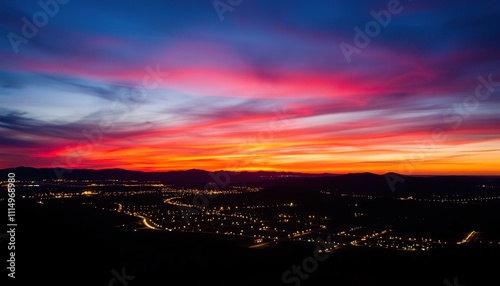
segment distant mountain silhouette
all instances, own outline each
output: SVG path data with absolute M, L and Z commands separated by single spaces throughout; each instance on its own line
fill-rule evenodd
M 285 186 L 304 189 L 328 192 L 332 194 L 359 194 L 389 196 L 399 196 L 422 195 L 429 196 L 434 194 L 438 195 L 445 194 L 465 194 L 500 195 L 500 177 L 490 176 L 406 176 L 393 173 L 388 173 L 384 175 L 379 175 L 371 173 L 352 173 L 343 175 L 312 178 L 302 178 L 287 182 L 282 182 L 281 186 Z M 394 190 L 391 189 L 386 176 L 401 179 L 403 181 L 394 183 Z
M 500 192 L 500 177 L 490 176 L 405 176 L 392 173 L 381 175 L 370 173 L 351 173 L 343 175 L 325 174 L 312 174 L 288 172 L 272 172 L 264 171 L 250 172 L 246 171 L 237 173 L 221 171 L 213 172 L 196 169 L 181 171 L 151 172 L 133 171 L 121 169 L 104 169 L 100 170 L 84 169 L 57 169 L 64 179 L 73 180 L 123 180 L 154 181 L 183 186 L 202 186 L 211 182 L 235 184 L 247 183 L 269 188 L 269 190 L 278 190 L 282 191 L 291 190 L 326 192 L 333 194 L 356 194 L 390 196 L 423 195 L 429 196 L 435 194 L 470 194 L 493 195 L 498 196 Z M 58 179 L 57 172 L 51 168 L 18 167 L 0 170 L 3 178 L 7 178 L 7 173 L 14 172 L 17 180 L 33 180 Z M 405 180 L 394 184 L 394 192 L 390 189 L 386 175 L 390 175 Z
M 293 177 L 312 177 L 325 176 L 325 174 L 320 175 L 288 172 L 271 172 L 265 171 L 247 172 L 249 171 L 235 172 L 217 171 L 213 172 L 197 169 L 193 169 L 182 171 L 148 172 L 124 170 L 125 169 L 104 169 L 100 170 L 86 169 L 69 169 L 35 168 L 22 166 L 21 167 L 11 168 L 0 170 L 2 174 L 5 173 L 5 179 L 7 173 L 15 173 L 17 180 L 31 180 L 56 179 L 61 178 L 71 180 L 85 180 L 89 179 L 98 180 L 127 180 L 150 181 L 158 181 L 171 184 L 205 184 L 213 181 L 217 178 L 224 182 L 229 177 L 229 183 L 245 183 L 269 181 Z

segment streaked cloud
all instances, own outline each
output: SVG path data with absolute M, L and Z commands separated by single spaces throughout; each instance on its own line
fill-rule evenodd
M 310 172 L 397 171 L 399 162 L 415 154 L 419 142 L 428 141 L 436 129 L 444 130 L 446 138 L 437 143 L 416 168 L 416 173 L 500 174 L 498 144 L 500 140 L 500 86 L 487 100 L 478 100 L 474 110 L 465 114 L 463 109 L 468 97 L 475 94 L 479 76 L 491 76 L 500 83 L 499 3 L 492 1 L 475 2 L 468 0 L 439 3 L 429 1 L 403 2 L 404 8 L 351 63 L 347 63 L 338 44 L 353 41 L 355 25 L 361 27 L 372 19 L 370 11 L 384 9 L 388 1 L 356 1 L 352 3 L 325 0 L 317 2 L 248 1 L 240 5 L 221 22 L 210 2 L 184 1 L 111 3 L 102 1 L 68 2 L 29 42 L 20 46 L 16 54 L 6 36 L 0 43 L 0 96 L 2 103 L 0 114 L 0 167 L 23 165 L 50 168 L 55 161 L 63 166 L 78 156 L 79 162 L 65 167 L 161 170 L 198 168 L 210 170 L 226 169 L 237 164 L 241 169 L 286 170 Z M 30 18 L 39 8 L 36 1 L 19 3 L 10 1 L 0 13 L 0 32 L 5 35 L 11 32 L 21 34 L 23 17 Z M 142 89 L 140 99 L 132 99 L 132 93 L 143 87 L 145 78 L 162 77 L 154 89 Z M 442 114 L 451 109 L 448 120 Z M 460 118 L 460 128 L 452 127 Z

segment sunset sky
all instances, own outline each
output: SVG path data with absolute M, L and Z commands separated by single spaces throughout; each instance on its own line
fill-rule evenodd
M 0 13 L 0 168 L 21 166 L 77 168 L 121 168 L 135 170 L 264 170 L 337 173 L 360 172 L 418 174 L 500 174 L 500 2 L 492 0 L 476 1 L 373 0 L 353 1 L 196 0 L 168 1 L 113 1 L 41 0 L 47 7 L 40 6 L 37 1 L 9 1 L 3 1 Z M 373 22 L 376 15 L 383 24 Z

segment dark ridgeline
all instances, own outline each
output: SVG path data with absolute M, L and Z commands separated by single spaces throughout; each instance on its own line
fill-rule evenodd
M 327 190 L 335 194 L 348 193 L 387 196 L 422 195 L 428 196 L 444 194 L 477 194 L 486 195 L 495 193 L 495 189 L 489 188 L 480 188 L 484 185 L 500 187 L 500 176 L 409 176 L 394 174 L 405 180 L 394 184 L 396 191 L 392 192 L 385 176 L 371 173 L 354 173 L 342 175 L 334 174 L 313 174 L 290 172 L 272 172 L 264 171 L 250 172 L 246 171 L 238 172 L 232 172 L 218 171 L 212 172 L 196 169 L 181 171 L 151 172 L 133 171 L 121 169 L 104 169 L 100 170 L 84 169 L 58 169 L 63 174 L 62 178 L 68 180 L 121 180 L 156 181 L 174 185 L 189 186 L 204 186 L 208 183 L 215 182 L 214 177 L 218 177 L 225 181 L 224 176 L 229 178 L 229 184 L 253 183 L 260 186 L 271 187 L 279 186 L 286 187 L 299 187 L 304 190 Z M 20 180 L 53 180 L 58 178 L 53 168 L 47 168 L 18 167 L 0 170 L 2 174 L 15 173 Z M 218 176 L 223 172 L 223 176 Z
M 58 179 L 60 178 L 70 180 L 127 180 L 150 181 L 159 181 L 171 184 L 180 184 L 184 185 L 193 184 L 204 184 L 215 181 L 210 175 L 215 175 L 221 171 L 212 172 L 196 169 L 180 171 L 151 172 L 133 171 L 121 169 L 104 169 L 100 170 L 86 169 L 62 169 L 44 168 L 18 167 L 1 170 L 0 171 L 6 174 L 10 172 L 16 173 L 16 176 L 27 180 Z M 245 171 L 239 172 L 228 172 L 222 171 L 228 175 L 231 183 L 254 182 L 263 182 L 271 180 L 276 180 L 285 177 L 307 177 L 332 176 L 329 174 L 309 174 L 289 172 L 264 172 L 266 171 L 250 172 Z M 59 178 L 58 173 L 62 175 Z

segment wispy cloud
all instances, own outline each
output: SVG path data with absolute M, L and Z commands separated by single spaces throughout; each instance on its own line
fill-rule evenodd
M 0 153 L 4 155 L 0 166 L 25 165 L 50 166 L 54 159 L 62 159 L 82 138 L 82 131 L 98 127 L 100 122 L 112 117 L 115 127 L 103 136 L 103 142 L 85 157 L 83 168 L 119 167 L 141 169 L 179 169 L 195 167 L 214 170 L 225 168 L 228 160 L 236 156 L 235 151 L 245 142 L 255 140 L 255 134 L 268 126 L 276 115 L 275 107 L 286 107 L 286 117 L 292 124 L 261 145 L 265 151 L 256 155 L 259 163 L 248 168 L 279 169 L 316 172 L 365 170 L 377 172 L 395 171 L 394 164 L 435 128 L 451 129 L 449 123 L 443 121 L 443 111 L 462 103 L 466 96 L 474 94 L 478 76 L 492 74 L 496 81 L 500 81 L 499 3 L 489 0 L 479 5 L 473 1 L 461 0 L 444 5 L 427 1 L 411 2 L 349 65 L 338 48 L 340 42 L 353 40 L 353 27 L 362 25 L 371 19 L 370 11 L 385 8 L 372 1 L 341 3 L 332 1 L 283 3 L 279 1 L 248 1 L 222 23 L 214 13 L 212 5 L 191 0 L 143 5 L 139 3 L 124 3 L 118 7 L 97 1 L 71 2 L 18 53 L 14 53 L 8 40 L 0 42 L 0 98 L 3 104 L 0 110 Z M 492 147 L 500 141 L 499 118 L 500 99 L 497 91 L 455 130 L 451 131 L 419 173 L 451 172 L 455 173 L 500 172 L 492 162 L 500 160 L 498 149 Z M 168 73 L 168 77 L 138 105 L 123 115 L 115 103 L 141 85 L 148 65 L 160 67 L 158 73 Z M 11 2 L 0 13 L 0 33 L 20 32 L 23 25 L 21 18 L 30 16 L 39 7 L 35 4 Z

